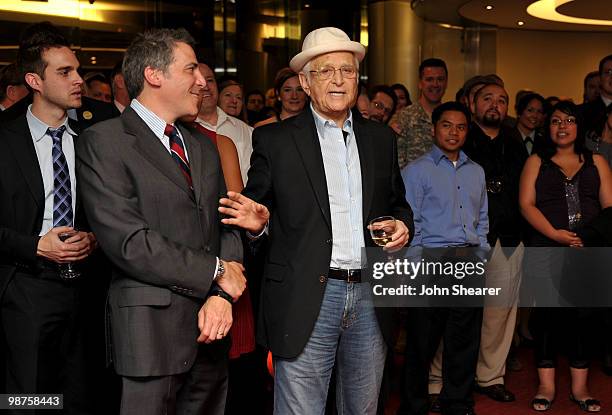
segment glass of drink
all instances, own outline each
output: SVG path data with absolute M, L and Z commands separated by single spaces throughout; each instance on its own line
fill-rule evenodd
M 67 263 L 65 264 L 59 264 L 60 278 L 68 280 L 76 279 L 81 276 L 80 272 L 74 269 L 73 263 Z M 59 239 L 63 242 L 76 234 L 78 230 L 71 230 L 73 231 L 62 232 L 58 234 Z
M 391 241 L 391 235 L 395 232 L 396 228 L 396 221 L 394 217 L 390 216 L 382 216 L 374 219 L 369 222 L 369 228 L 371 236 L 375 244 L 379 246 L 383 247 Z

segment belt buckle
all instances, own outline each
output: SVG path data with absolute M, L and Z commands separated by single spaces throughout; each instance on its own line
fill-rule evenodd
M 353 279 L 353 275 L 357 274 L 358 273 L 354 270 L 347 270 L 347 276 L 346 281 L 349 283 L 353 283 L 358 282 L 358 277 L 357 277 Z

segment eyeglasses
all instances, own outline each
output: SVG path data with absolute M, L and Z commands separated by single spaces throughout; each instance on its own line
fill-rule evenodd
M 383 103 L 376 101 L 372 101 L 372 103 L 376 109 L 381 110 L 386 114 L 389 115 L 392 111 L 392 109 L 390 108 L 385 107 Z
M 357 76 L 357 71 L 355 67 L 351 66 L 343 66 L 339 68 L 335 68 L 331 66 L 326 66 L 316 70 L 311 70 L 310 73 L 316 73 L 320 80 L 326 80 L 330 79 L 335 75 L 336 71 L 340 71 L 343 78 L 348 79 L 353 79 Z
M 551 119 L 550 124 L 557 127 L 563 124 L 567 126 L 572 126 L 576 125 L 576 119 L 572 117 L 568 117 L 570 118 L 563 119 L 555 118 Z

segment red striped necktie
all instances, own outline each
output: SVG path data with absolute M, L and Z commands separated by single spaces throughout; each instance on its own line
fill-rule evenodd
M 169 137 L 171 155 L 178 165 L 190 188 L 193 190 L 192 178 L 191 176 L 189 163 L 186 156 L 183 142 L 176 129 L 174 126 L 167 124 L 164 131 L 164 134 Z

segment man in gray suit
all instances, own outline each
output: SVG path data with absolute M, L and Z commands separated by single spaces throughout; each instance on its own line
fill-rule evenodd
M 226 342 L 221 341 L 227 334 L 231 325 L 231 305 L 241 294 L 245 286 L 241 257 L 241 243 L 238 233 L 221 224 L 216 204 L 226 190 L 217 151 L 209 141 L 197 141 L 186 129 L 174 124 L 179 117 L 198 114 L 198 95 L 206 83 L 198 69 L 191 36 L 185 30 L 155 29 L 137 36 L 126 52 L 123 64 L 123 73 L 132 102 L 120 117 L 97 124 L 84 133 L 78 147 L 78 178 L 88 218 L 102 248 L 113 263 L 113 276 L 109 293 L 109 307 L 111 350 L 115 369 L 122 378 L 121 414 L 222 414 L 225 401 L 227 378 Z

